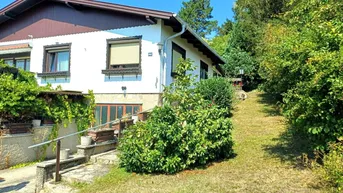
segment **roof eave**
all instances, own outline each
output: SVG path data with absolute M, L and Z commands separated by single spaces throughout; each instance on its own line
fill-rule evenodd
M 208 49 L 223 63 L 220 64 L 225 64 L 225 60 L 212 48 L 208 45 L 208 43 L 203 40 L 202 37 L 199 36 L 194 30 L 190 28 L 188 24 L 184 21 L 176 14 L 173 15 L 173 16 L 181 25 L 184 24 L 186 25 L 186 29 L 194 36 Z

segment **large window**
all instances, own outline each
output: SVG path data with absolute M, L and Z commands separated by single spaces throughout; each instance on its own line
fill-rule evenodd
M 130 115 L 136 114 L 141 111 L 142 106 L 137 104 L 97 104 L 95 113 L 96 125 L 104 124 L 105 123 L 115 120 L 124 116 L 128 114 L 132 114 Z
M 45 58 L 44 59 L 43 69 L 43 73 L 37 75 L 43 76 L 46 75 L 69 75 L 70 67 L 70 54 L 71 44 L 64 44 L 62 45 L 50 46 L 46 46 L 44 49 Z
M 175 72 L 177 64 L 181 63 L 180 62 L 180 58 L 185 59 L 186 57 L 186 51 L 182 48 L 173 42 L 172 45 L 172 58 L 171 65 L 172 63 L 171 70 L 172 68 L 171 76 L 175 76 L 176 74 Z
M 200 79 L 208 79 L 208 65 L 202 61 L 200 63 Z
M 30 71 L 30 60 L 29 56 L 17 56 L 13 55 L 15 56 L 8 56 L 3 58 L 2 59 L 0 55 L 0 60 L 3 59 L 5 64 L 9 65 L 10 66 L 25 70 L 26 71 Z
M 140 74 L 141 72 L 140 68 L 141 62 L 141 37 L 118 38 L 116 39 L 111 39 L 107 41 L 108 45 L 107 44 L 108 49 L 107 51 L 108 55 L 107 60 L 107 69 L 102 71 L 105 74 Z

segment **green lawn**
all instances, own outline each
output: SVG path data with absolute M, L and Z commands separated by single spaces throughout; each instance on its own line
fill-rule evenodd
M 256 91 L 248 93 L 248 99 L 238 103 L 234 111 L 233 120 L 235 128 L 233 135 L 235 143 L 234 147 L 236 155 L 234 158 L 213 164 L 205 169 L 200 169 L 189 171 L 185 171 L 175 175 L 142 175 L 127 173 L 121 169 L 115 168 L 106 176 L 98 180 L 93 185 L 82 186 L 81 192 L 144 192 L 148 193 L 155 192 L 187 192 L 191 193 L 196 192 L 323 192 L 324 190 L 319 188 L 318 178 L 309 170 L 301 167 L 301 153 L 306 150 L 306 143 L 299 137 L 295 139 L 291 137 L 287 134 L 285 120 L 282 116 L 280 116 L 272 101 L 265 95 Z

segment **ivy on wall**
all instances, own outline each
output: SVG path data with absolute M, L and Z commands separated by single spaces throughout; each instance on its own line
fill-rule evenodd
M 48 139 L 55 139 L 58 135 L 59 125 L 62 124 L 66 127 L 74 121 L 76 122 L 78 131 L 81 131 L 89 128 L 95 121 L 94 115 L 95 105 L 95 100 L 93 91 L 89 90 L 88 95 L 82 96 L 72 96 L 64 94 L 60 94 L 56 93 L 51 95 L 43 95 L 44 91 L 58 91 L 63 89 L 60 86 L 54 89 L 49 85 L 43 87 L 38 85 L 33 73 L 31 73 L 20 69 L 15 74 L 10 70 L 0 72 L 0 125 L 6 122 L 31 122 L 33 118 L 44 117 L 44 119 L 51 119 L 54 123 L 52 131 Z M 5 69 L 14 69 L 6 65 L 0 60 L 0 68 Z M 48 145 L 43 147 L 44 153 Z

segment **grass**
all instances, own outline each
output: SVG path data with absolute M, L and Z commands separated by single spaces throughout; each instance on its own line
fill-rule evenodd
M 34 165 L 38 163 L 40 161 L 35 161 L 31 162 L 28 162 L 15 165 L 10 167 L 9 169 L 16 169 L 25 167 Z
M 233 135 L 235 143 L 234 149 L 236 154 L 234 158 L 213 164 L 206 168 L 187 171 L 184 171 L 175 175 L 141 175 L 128 173 L 121 169 L 117 168 L 113 168 L 109 174 L 96 180 L 93 184 L 84 186 L 79 190 L 82 192 L 141 192 L 145 193 L 156 192 L 224 192 L 322 192 L 326 190 L 320 188 L 318 177 L 312 171 L 300 166 L 302 153 L 307 151 L 305 140 L 304 142 L 301 137 L 294 137 L 287 132 L 287 127 L 284 119 L 278 111 L 273 100 L 269 96 L 253 90 L 253 92 L 248 93 L 248 99 L 239 103 L 234 110 L 232 119 L 235 127 Z

